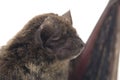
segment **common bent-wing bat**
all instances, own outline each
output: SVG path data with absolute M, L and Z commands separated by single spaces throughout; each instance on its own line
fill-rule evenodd
M 50 13 L 36 16 L 27 23 L 21 31 L 17 33 L 15 37 L 8 42 L 5 46 L 1 48 L 0 53 L 0 80 L 68 80 L 68 75 L 70 68 L 69 62 L 80 54 L 80 52 L 83 48 L 84 44 L 77 34 L 75 29 L 72 26 L 72 21 L 71 16 L 69 11 L 61 16 L 60 16 L 56 14 Z

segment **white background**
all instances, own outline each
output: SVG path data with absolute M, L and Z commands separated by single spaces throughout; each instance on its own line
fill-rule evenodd
M 23 28 L 23 27 L 28 21 L 29 20 L 36 15 L 42 14 L 45 13 L 56 13 L 60 15 L 61 15 L 70 10 L 72 15 L 73 21 L 73 26 L 76 28 L 79 35 L 82 39 L 85 43 L 86 42 L 90 35 L 99 18 L 102 13 L 108 2 L 108 0 L 0 0 L 0 46 L 4 45 L 10 39 L 21 29 Z M 119 68 L 118 80 L 120 80 L 120 70 Z

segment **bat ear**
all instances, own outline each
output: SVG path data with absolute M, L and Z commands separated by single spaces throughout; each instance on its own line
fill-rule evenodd
M 35 43 L 40 45 L 40 47 L 43 47 L 43 42 L 41 38 L 41 29 L 38 29 L 35 34 Z
M 68 11 L 62 15 L 64 17 L 69 20 L 72 25 L 72 20 L 71 13 L 72 12 Z
M 37 31 L 36 30 L 35 37 L 35 42 L 40 45 L 44 47 L 44 45 L 48 39 L 52 36 L 55 30 L 50 24 L 50 21 L 46 19 L 50 19 L 49 18 L 48 16 L 43 23 L 43 25 L 42 23 Z

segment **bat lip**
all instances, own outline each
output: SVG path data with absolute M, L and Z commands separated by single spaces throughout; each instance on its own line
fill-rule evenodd
M 77 55 L 70 59 L 75 59 L 81 55 L 85 48 L 84 46 L 82 49 L 81 48 Z

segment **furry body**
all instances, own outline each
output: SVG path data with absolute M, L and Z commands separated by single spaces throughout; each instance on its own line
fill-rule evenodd
M 40 15 L 35 17 L 27 23 L 21 31 L 17 33 L 17 35 L 6 44 L 0 51 L 0 80 L 66 80 L 68 79 L 69 69 L 70 68 L 69 64 L 70 60 L 71 60 L 78 55 L 83 47 L 83 43 L 79 37 L 78 36 L 74 28 L 73 28 L 70 20 L 64 16 L 59 16 L 55 14 L 49 13 L 51 14 L 46 14 Z

